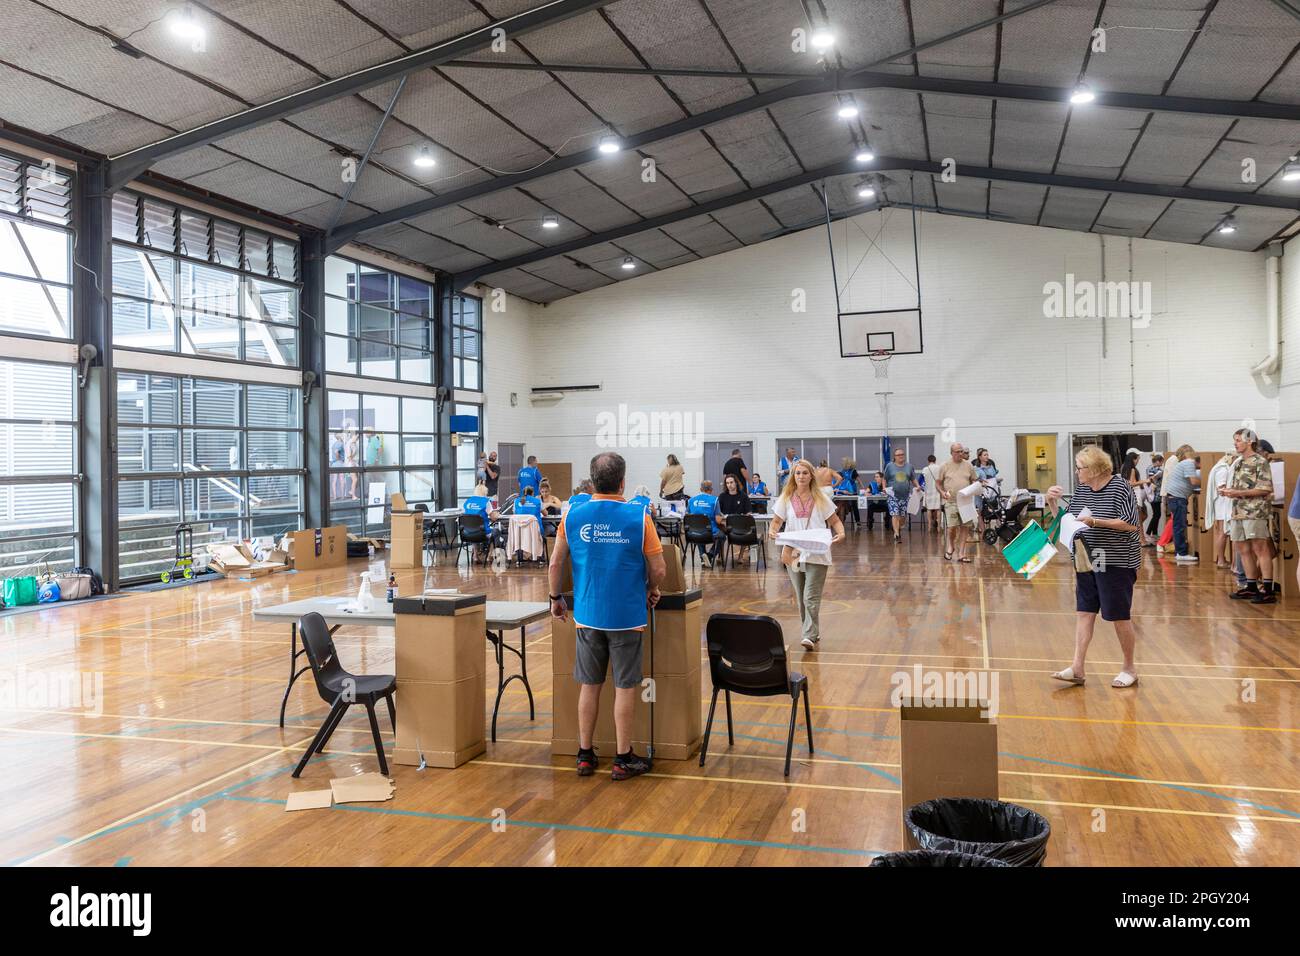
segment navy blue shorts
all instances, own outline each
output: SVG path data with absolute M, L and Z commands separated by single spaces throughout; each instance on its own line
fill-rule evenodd
M 1137 572 L 1135 568 L 1111 568 L 1103 571 L 1076 572 L 1076 611 L 1088 613 L 1100 613 L 1104 621 L 1125 621 L 1130 619 L 1133 593 Z

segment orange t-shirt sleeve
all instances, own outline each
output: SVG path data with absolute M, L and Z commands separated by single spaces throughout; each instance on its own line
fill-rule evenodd
M 567 514 L 557 525 L 557 540 L 567 540 L 565 528 L 567 520 Z
M 647 556 L 659 554 L 663 553 L 663 546 L 660 540 L 651 517 L 647 514 L 644 520 L 644 524 L 643 553 Z

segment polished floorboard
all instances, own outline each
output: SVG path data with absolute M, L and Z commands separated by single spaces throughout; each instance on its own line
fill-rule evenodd
M 282 803 L 292 791 L 326 788 L 331 777 L 378 769 L 364 708 L 353 708 L 326 751 L 295 781 L 289 775 L 326 711 L 307 674 L 293 689 L 284 730 L 277 718 L 288 667 L 288 626 L 252 621 L 253 608 L 311 596 L 351 594 L 368 562 L 356 558 L 345 568 L 206 583 L 0 618 L 0 674 L 28 687 L 0 698 L 0 863 L 47 865 L 866 865 L 874 854 L 901 849 L 898 717 L 890 702 L 892 674 L 913 668 L 991 670 L 998 678 L 1001 794 L 1046 816 L 1052 826 L 1047 865 L 1295 865 L 1300 863 L 1300 652 L 1300 601 L 1246 607 L 1227 598 L 1227 575 L 1208 567 L 1181 567 L 1146 550 L 1135 597 L 1140 685 L 1125 691 L 1108 686 L 1121 660 L 1112 628 L 1099 621 L 1085 688 L 1055 683 L 1048 674 L 1070 663 L 1074 625 L 1072 572 L 1059 559 L 1030 583 L 1016 578 L 996 550 L 981 545 L 972 565 L 945 562 L 939 537 L 915 527 L 897 547 L 882 532 L 853 531 L 837 549 L 824 596 L 821 650 L 801 651 L 790 583 L 782 568 L 687 572 L 704 590 L 704 612 L 768 613 L 782 622 L 794 665 L 811 679 L 816 755 L 797 746 L 790 778 L 781 776 L 788 702 L 735 697 L 736 744 L 715 732 L 708 763 L 659 761 L 652 775 L 614 784 L 606 754 L 597 777 L 577 778 L 572 759 L 550 757 L 550 627 L 546 621 L 528 628 L 529 671 L 539 710 L 533 722 L 518 682 L 506 692 L 496 745 L 456 771 L 391 766 L 397 794 L 389 801 L 286 814 Z M 429 575 L 429 586 L 454 587 L 504 600 L 546 600 L 542 570 L 458 569 L 443 555 Z M 360 673 L 392 672 L 392 632 L 346 627 L 335 636 L 345 668 Z M 58 674 L 89 674 L 103 682 L 99 706 L 58 707 L 34 695 Z M 421 572 L 397 572 L 403 594 L 419 591 Z M 490 708 L 496 667 L 488 657 Z

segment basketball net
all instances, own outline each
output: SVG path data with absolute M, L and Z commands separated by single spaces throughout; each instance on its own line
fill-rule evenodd
M 872 352 L 868 356 L 872 362 L 876 379 L 888 379 L 888 368 L 892 353 L 884 350 L 877 350 Z

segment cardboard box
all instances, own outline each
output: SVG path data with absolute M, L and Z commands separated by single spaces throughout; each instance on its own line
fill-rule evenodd
M 427 615 L 402 613 L 395 614 L 395 672 L 399 679 L 449 682 L 471 677 L 486 678 L 486 627 L 485 604 L 460 608 L 446 618 L 434 618 Z
M 997 726 L 993 720 L 981 714 L 981 707 L 952 705 L 922 706 L 919 701 L 904 702 L 900 709 L 902 811 L 920 802 L 943 797 L 999 798 Z M 920 849 L 919 845 L 902 823 L 904 850 Z
M 403 494 L 399 492 L 394 492 L 391 497 L 391 512 L 409 512 L 410 510 Z
M 686 585 L 681 551 L 675 544 L 665 543 L 663 549 L 666 571 L 664 579 L 660 586 L 661 594 L 680 593 L 686 591 Z
M 429 767 L 454 768 L 485 752 L 486 680 L 481 674 L 454 681 L 421 681 L 398 679 L 395 700 L 397 707 L 397 728 L 393 759 L 396 764 L 419 766 L 422 757 Z
M 410 569 L 423 567 L 424 541 L 424 512 L 413 512 L 408 514 L 393 513 L 390 517 L 390 531 L 391 553 L 388 562 L 390 569 Z
M 280 546 L 289 557 L 294 568 L 300 571 L 339 567 L 347 563 L 347 526 L 339 525 L 325 528 L 290 532 Z

